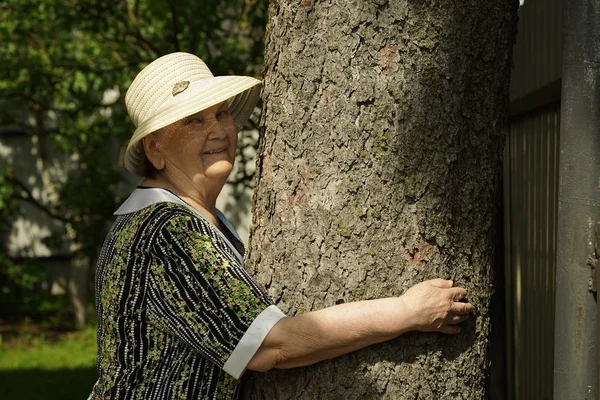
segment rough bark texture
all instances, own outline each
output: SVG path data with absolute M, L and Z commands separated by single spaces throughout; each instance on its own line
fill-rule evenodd
M 272 2 L 267 30 L 263 119 L 248 266 L 286 314 L 292 315 L 344 302 L 399 295 L 416 282 L 435 277 L 450 278 L 468 290 L 477 315 L 454 338 L 437 334 L 410 333 L 395 340 L 308 367 L 247 376 L 243 395 L 250 399 L 346 399 L 369 398 L 410 399 L 484 399 L 488 367 L 489 305 L 493 288 L 492 275 L 502 149 L 506 128 L 511 52 L 516 26 L 517 0 L 428 0 L 320 1 Z

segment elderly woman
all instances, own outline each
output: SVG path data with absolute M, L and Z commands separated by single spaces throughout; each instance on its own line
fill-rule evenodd
M 260 81 L 250 77 L 228 76 L 214 77 L 202 60 L 188 53 L 173 53 L 155 60 L 137 75 L 125 97 L 128 112 L 136 127 L 125 154 L 125 168 L 145 178 L 115 213 L 117 217 L 103 245 L 96 272 L 96 299 L 98 318 L 98 380 L 89 399 L 160 399 L 237 398 L 239 390 L 239 380 L 246 369 L 258 371 L 305 366 L 393 338 L 411 330 L 459 333 L 457 324 L 467 319 L 473 306 L 459 301 L 467 295 L 464 289 L 452 287 L 452 281 L 436 279 L 420 283 L 401 296 L 343 304 L 291 317 L 285 316 L 244 269 L 245 248 L 234 228 L 214 204 L 232 169 L 236 153 L 237 133 L 253 110 L 259 96 Z

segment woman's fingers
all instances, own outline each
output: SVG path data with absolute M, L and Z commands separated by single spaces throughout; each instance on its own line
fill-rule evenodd
M 444 325 L 438 330 L 442 333 L 454 335 L 454 334 L 458 334 L 460 331 L 460 327 L 459 327 L 455 325 Z
M 446 280 L 438 278 L 430 280 L 427 282 L 433 286 L 441 288 L 451 288 L 453 284 L 454 283 L 450 280 Z
M 467 294 L 466 290 L 463 288 L 457 287 L 455 288 L 450 288 L 449 292 L 453 300 L 456 301 L 466 298 Z
M 458 302 L 454 302 L 451 311 L 457 314 L 468 314 L 472 312 L 473 308 L 472 304 L 468 303 Z
M 447 319 L 447 323 L 450 324 L 458 324 L 463 322 L 467 320 L 470 316 L 469 314 L 457 315 L 459 314 L 453 314 L 452 316 Z

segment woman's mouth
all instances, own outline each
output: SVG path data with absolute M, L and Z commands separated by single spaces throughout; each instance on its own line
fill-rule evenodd
M 212 155 L 213 154 L 217 154 L 224 153 L 227 149 L 227 147 L 223 147 L 223 148 L 211 150 L 203 153 L 204 154 L 208 154 Z

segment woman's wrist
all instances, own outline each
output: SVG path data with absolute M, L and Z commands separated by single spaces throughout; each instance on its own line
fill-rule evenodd
M 401 311 L 401 315 L 402 321 L 401 323 L 403 327 L 403 332 L 401 333 L 406 333 L 412 331 L 417 330 L 415 310 L 407 300 L 405 296 L 402 295 L 397 298 L 400 304 L 399 308 Z
M 402 297 L 392 297 L 373 300 L 377 303 L 375 307 L 376 321 L 372 321 L 372 325 L 376 330 L 376 334 L 389 339 L 397 337 L 414 329 L 412 322 L 413 320 L 410 309 Z

